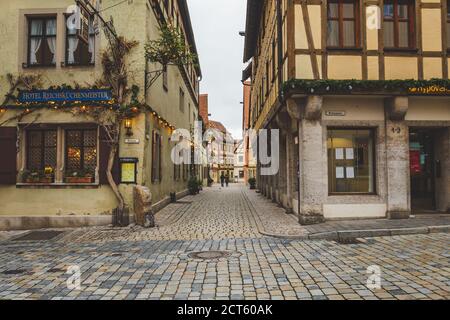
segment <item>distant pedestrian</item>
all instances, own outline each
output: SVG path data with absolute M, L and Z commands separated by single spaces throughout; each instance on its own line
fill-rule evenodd
M 225 178 L 226 187 L 228 187 L 229 183 L 229 175 L 227 174 Z
M 224 173 L 222 171 L 221 177 L 220 175 L 221 186 L 224 187 L 225 177 Z

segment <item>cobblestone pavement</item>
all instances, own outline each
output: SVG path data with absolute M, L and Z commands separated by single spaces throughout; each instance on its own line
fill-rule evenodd
M 171 204 L 156 215 L 157 228 L 147 229 L 136 227 L 121 229 L 105 228 L 105 227 L 77 229 L 62 239 L 67 242 L 118 241 L 168 240 L 187 240 L 204 239 L 213 240 L 243 238 L 257 238 L 263 236 L 258 231 L 257 224 L 251 211 L 250 206 L 240 186 L 234 186 L 227 188 L 221 188 L 217 187 L 209 188 L 194 197 L 190 196 L 182 199 L 179 203 Z
M 366 239 L 364 243 L 343 245 L 323 240 L 318 241 L 284 240 L 269 238 L 245 239 L 173 241 L 118 241 L 103 243 L 62 243 L 49 241 L 35 244 L 12 242 L 0 246 L 0 299 L 231 299 L 445 299 L 450 299 L 449 234 L 432 234 Z M 80 266 L 81 273 L 81 290 L 67 289 L 65 270 L 72 265 Z M 369 265 L 378 265 L 381 269 L 381 289 L 369 290 L 366 285 L 368 275 L 366 271 Z M 187 253 L 207 250 L 223 250 L 232 254 L 227 258 L 204 260 L 190 258 Z
M 291 217 L 278 212 L 272 217 L 277 223 L 268 224 L 266 215 L 259 210 L 265 205 L 262 200 L 254 205 L 249 201 L 250 193 L 236 186 L 226 189 L 212 188 L 195 197 L 187 197 L 163 210 L 156 217 L 160 228 L 147 230 L 135 227 L 126 229 L 92 228 L 69 230 L 63 236 L 47 241 L 3 241 L 0 245 L 0 299 L 450 299 L 450 234 L 442 233 L 361 239 L 358 243 L 344 244 L 323 240 L 284 240 L 263 236 L 258 230 L 265 227 L 289 224 Z M 381 268 L 381 289 L 370 290 L 367 286 L 367 268 L 373 264 Z M 81 273 L 81 289 L 68 289 L 66 280 L 71 276 L 65 273 L 70 266 L 79 266 Z M 205 260 L 189 255 L 201 251 L 225 251 L 227 257 Z

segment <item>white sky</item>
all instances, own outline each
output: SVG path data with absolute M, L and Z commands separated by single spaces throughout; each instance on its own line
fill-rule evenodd
M 197 46 L 203 78 L 199 92 L 209 94 L 209 107 L 210 119 L 222 122 L 228 130 L 232 133 L 234 138 L 240 139 L 242 135 L 242 110 L 243 88 L 240 81 L 243 68 L 242 60 L 243 54 L 244 38 L 239 35 L 239 31 L 245 31 L 246 0 L 187 0 L 189 8 Z

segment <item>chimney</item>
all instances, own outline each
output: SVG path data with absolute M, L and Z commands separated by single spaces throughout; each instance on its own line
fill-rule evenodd
M 209 124 L 209 120 L 208 113 L 209 113 L 208 106 L 208 94 L 200 94 L 199 99 L 199 113 L 203 120 L 206 126 L 210 125 Z

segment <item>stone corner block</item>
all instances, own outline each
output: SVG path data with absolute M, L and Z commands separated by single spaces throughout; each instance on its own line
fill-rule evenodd
M 388 211 L 387 214 L 387 218 L 390 219 L 394 220 L 397 219 L 409 219 L 410 217 L 411 212 L 409 211 Z
M 385 106 L 387 114 L 389 119 L 393 121 L 400 121 L 404 120 L 409 106 L 409 101 L 408 97 L 402 96 L 398 96 L 396 97 L 390 97 L 385 99 Z
M 142 186 L 135 186 L 133 194 L 134 200 L 135 224 L 139 225 L 147 228 L 155 226 L 154 215 L 152 208 L 152 196 L 149 188 Z
M 307 214 L 309 215 L 304 214 L 300 214 L 299 217 L 299 223 L 302 225 L 310 225 L 317 224 L 325 222 L 324 216 L 319 214 Z

